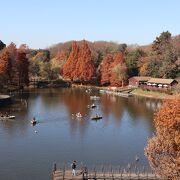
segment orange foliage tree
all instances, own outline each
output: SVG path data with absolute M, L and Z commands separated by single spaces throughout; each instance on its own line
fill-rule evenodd
M 7 50 L 8 49 L 5 49 L 1 51 L 0 56 L 0 75 L 4 77 L 6 77 L 7 76 L 10 69 L 10 63 L 9 54 Z
M 180 178 L 180 96 L 175 99 L 166 101 L 156 115 L 154 120 L 156 131 L 156 135 L 152 138 L 149 140 L 148 144 L 145 149 L 145 155 L 147 156 L 151 166 L 155 172 L 163 178 L 168 179 L 179 180 Z
M 92 80 L 92 79 L 95 75 L 95 68 L 92 58 L 91 51 L 86 41 L 84 40 L 83 40 L 80 45 L 80 52 L 79 50 L 77 65 L 76 63 L 75 69 L 73 73 L 73 77 L 76 81 L 76 79 L 83 81 L 88 81 Z
M 110 82 L 111 86 L 123 86 L 124 82 L 127 78 L 127 65 L 126 67 L 124 56 L 122 52 L 119 52 L 114 55 L 114 62 L 112 63 L 111 72 Z
M 75 69 L 77 61 L 78 61 L 78 58 L 79 48 L 76 42 L 75 41 L 72 43 L 72 47 L 69 57 L 63 67 L 63 77 L 66 78 L 71 78 L 69 79 L 73 80 L 73 73 Z
M 100 84 L 103 85 L 108 85 L 110 84 L 111 70 L 111 64 L 113 61 L 113 56 L 111 54 L 107 54 L 103 59 L 100 67 L 100 71 L 101 77 Z

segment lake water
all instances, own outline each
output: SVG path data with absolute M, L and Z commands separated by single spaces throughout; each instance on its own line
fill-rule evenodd
M 53 162 L 70 164 L 74 159 L 80 164 L 82 163 L 88 166 L 105 164 L 106 165 L 120 165 L 125 167 L 129 163 L 134 163 L 136 154 L 140 159 L 138 163 L 143 166 L 149 166 L 144 154 L 144 148 L 147 142 L 148 137 L 152 136 L 154 129 L 152 120 L 154 112 L 160 105 L 159 101 L 135 97 L 126 98 L 104 94 L 100 94 L 96 89 L 89 93 L 85 92 L 85 89 L 72 88 L 66 89 L 61 89 L 42 89 L 29 92 L 19 95 L 19 100 L 18 105 L 14 105 L 5 109 L 0 108 L 0 111 L 10 111 L 16 116 L 16 120 L 6 121 L 0 121 L 0 180 L 50 180 Z M 103 119 L 94 122 L 89 118 L 97 113 L 102 115 Z M 32 127 L 30 122 L 34 115 L 38 121 L 37 125 Z M 75 118 L 71 115 L 80 112 L 85 117 L 81 119 Z M 94 101 L 90 99 L 90 95 L 95 95 L 100 96 L 100 100 Z M 97 108 L 93 109 L 89 107 L 93 103 L 97 104 Z M 26 99 L 27 104 L 24 104 Z

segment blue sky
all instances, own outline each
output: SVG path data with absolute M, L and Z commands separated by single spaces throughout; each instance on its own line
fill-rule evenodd
M 179 23 L 180 15 L 180 0 L 103 0 L 0 0 L 0 38 L 4 43 L 8 44 L 12 41 L 18 45 L 25 43 L 32 48 L 44 48 L 56 43 L 71 40 L 75 40 L 86 39 L 91 41 L 102 40 L 113 41 L 121 43 L 134 44 L 146 44 L 151 43 L 161 32 L 169 30 L 174 36 L 180 34 L 180 21 Z

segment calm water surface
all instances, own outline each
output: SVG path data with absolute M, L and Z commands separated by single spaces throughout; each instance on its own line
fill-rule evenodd
M 82 163 L 90 166 L 94 165 L 107 164 L 126 166 L 130 162 L 134 162 L 136 155 L 140 157 L 139 165 L 148 166 L 148 163 L 144 155 L 144 148 L 147 142 L 147 138 L 152 136 L 154 130 L 152 121 L 154 112 L 160 105 L 159 101 L 142 98 L 124 98 L 111 95 L 101 94 L 96 90 L 86 94 L 85 89 L 71 88 L 73 89 L 44 89 L 32 91 L 28 93 L 24 93 L 18 97 L 22 99 L 18 104 L 4 109 L 0 108 L 0 111 L 12 111 L 16 118 L 15 120 L 7 121 L 0 121 L 0 180 L 49 180 L 51 176 L 52 164 L 54 162 L 70 164 L 72 160 L 77 160 L 79 164 Z M 94 114 L 98 113 L 103 116 L 103 119 L 96 121 L 89 120 Z M 72 114 L 79 112 L 86 117 L 82 119 L 73 118 Z M 38 124 L 32 128 L 30 122 L 34 115 L 38 121 Z M 99 95 L 101 100 L 95 101 L 90 100 L 90 95 Z M 93 103 L 97 105 L 97 109 L 92 109 L 87 106 Z M 25 99 L 28 105 L 23 105 Z

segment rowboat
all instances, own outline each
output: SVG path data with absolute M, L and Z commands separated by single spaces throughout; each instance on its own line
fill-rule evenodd
M 37 121 L 36 120 L 32 120 L 31 123 L 32 125 L 36 125 Z
M 102 119 L 102 116 L 100 116 L 96 115 L 96 116 L 91 117 L 91 120 L 98 120 Z
M 1 116 L 0 119 L 2 120 L 15 119 L 15 116 Z
M 92 103 L 91 108 L 95 108 L 96 106 L 97 105 L 93 104 Z
M 99 100 L 101 98 L 98 96 L 90 96 L 90 99 L 93 100 Z

